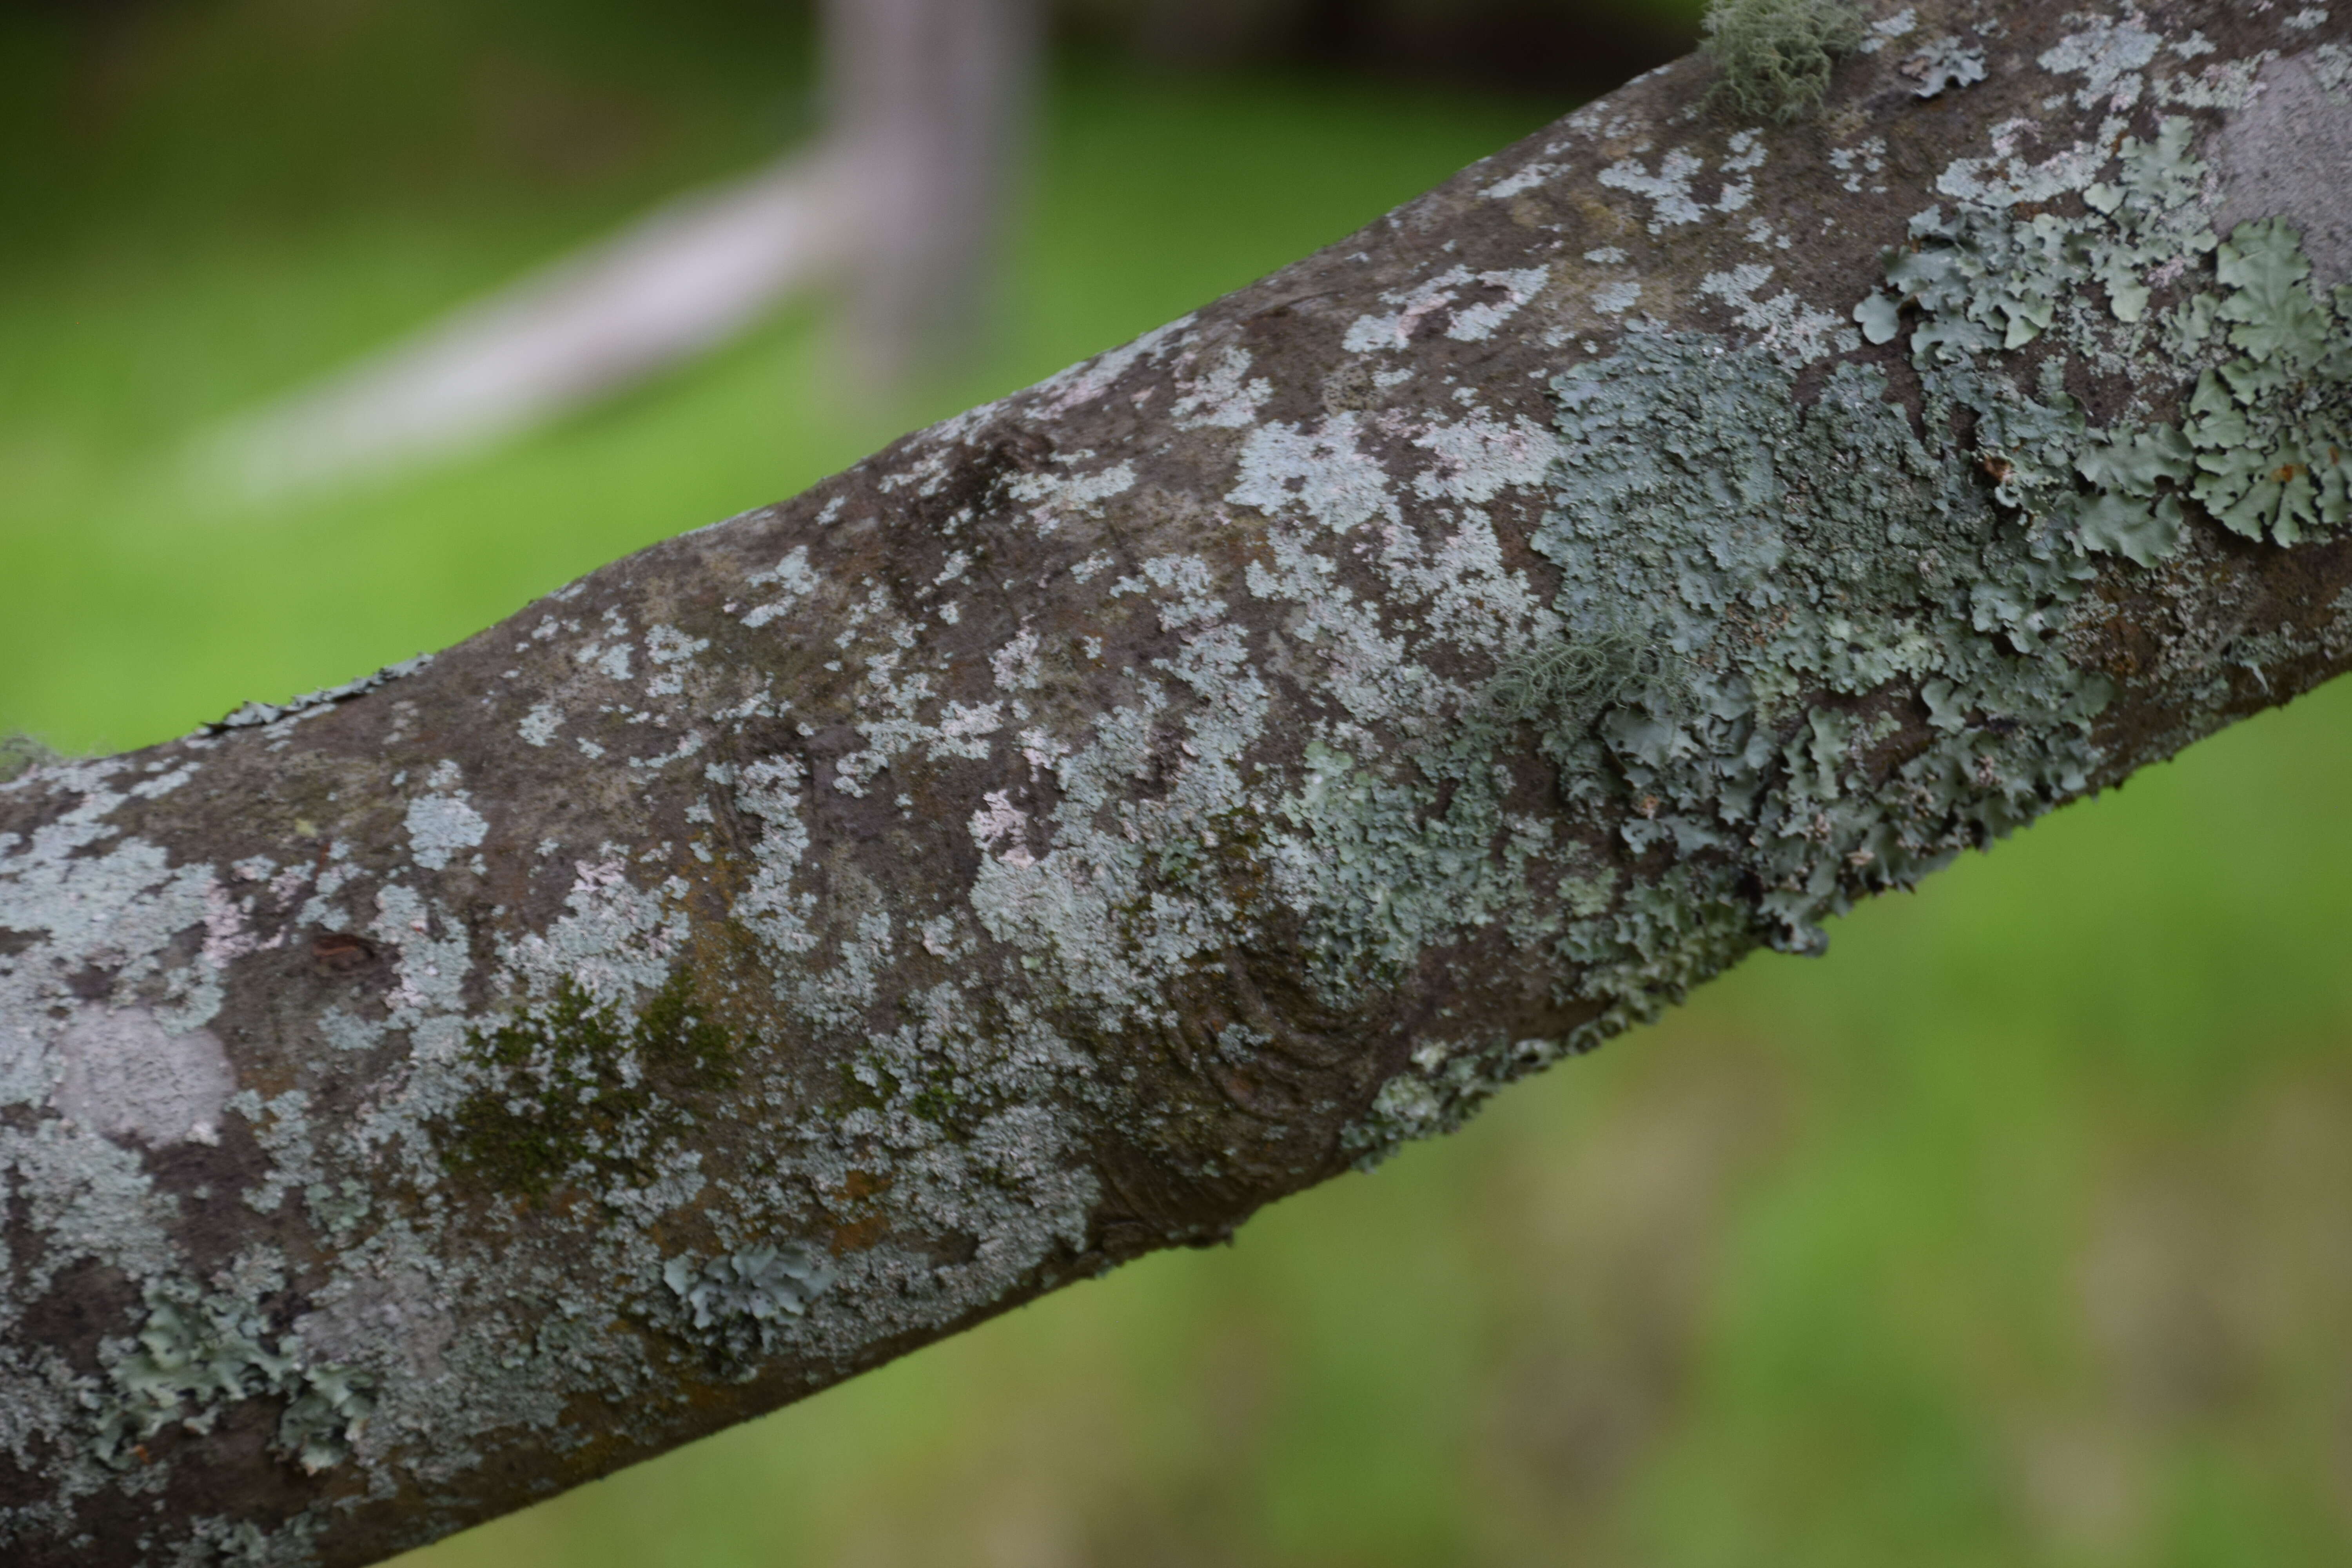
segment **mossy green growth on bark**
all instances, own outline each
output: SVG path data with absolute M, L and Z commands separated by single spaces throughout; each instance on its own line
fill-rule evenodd
M 1747 113 L 1790 121 L 1819 105 L 1826 93 L 1834 58 L 1853 51 L 1863 40 L 1866 28 L 1861 11 L 1841 0 L 1714 0 L 1704 17 L 1702 47 L 1716 60 L 1722 74 L 1715 90 Z
M 723 1091 L 736 1081 L 733 1040 L 696 1000 L 691 971 L 681 965 L 631 1020 L 567 977 L 544 1008 L 526 1009 L 488 1035 L 468 1034 L 468 1047 L 481 1081 L 449 1118 L 446 1143 L 453 1164 L 480 1172 L 501 1190 L 538 1201 L 561 1184 L 583 1181 L 650 1181 L 654 1151 L 691 1122 L 686 1099 Z

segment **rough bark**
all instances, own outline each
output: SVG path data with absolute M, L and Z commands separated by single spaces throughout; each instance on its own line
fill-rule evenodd
M 1260 1205 L 1458 1121 L 1497 1085 L 1601 1041 L 1759 944 L 1817 947 L 1822 920 L 2352 663 L 2346 21 L 2172 0 L 2126 15 L 1919 4 L 1881 21 L 1811 121 L 1755 126 L 1708 99 L 1704 58 L 1653 72 L 1312 258 L 1036 387 L 915 435 L 799 498 L 611 565 L 426 663 L 110 761 L 47 764 L 0 791 L 0 1164 L 7 1173 L 0 1384 L 0 1535 L 14 1563 L 366 1563 L 747 1417 L 1155 1247 L 1221 1238 Z

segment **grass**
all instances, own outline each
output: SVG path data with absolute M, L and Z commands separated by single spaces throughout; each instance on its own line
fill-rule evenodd
M 2352 1557 L 2352 687 L 2255 720 L 1839 926 L 1826 959 L 1757 958 L 1665 1023 L 1507 1096 L 1463 1134 L 1277 1206 L 1220 1251 L 1156 1257 L 778 1414 L 417 1554 L 404 1568 L 727 1568 L 793 1564 L 1493 1565 L 2320 1565 Z M 454 639 L 626 549 L 795 489 L 905 426 L 1049 372 L 1328 241 L 1562 106 L 1421 95 L 1326 80 L 1169 80 L 1078 68 L 1055 82 L 1001 350 L 981 372 L 901 411 L 856 410 L 829 396 L 815 317 L 791 313 L 723 354 L 513 448 L 394 484 L 268 511 L 229 509 L 182 489 L 172 459 L 194 431 L 689 182 L 750 163 L 805 119 L 786 32 L 718 0 L 679 8 L 244 1 L 155 12 L 95 47 L 19 14 L 0 21 L 0 175 L 11 210 L 0 288 L 0 721 L 73 749 L 134 745 Z

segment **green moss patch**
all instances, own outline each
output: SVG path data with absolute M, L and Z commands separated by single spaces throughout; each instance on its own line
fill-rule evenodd
M 500 1190 L 540 1201 L 562 1184 L 617 1181 L 645 1183 L 655 1176 L 652 1155 L 692 1121 L 688 1100 L 724 1090 L 736 1081 L 732 1039 L 695 1000 L 691 972 L 681 966 L 632 1020 L 567 979 L 545 1006 L 524 1010 L 490 1034 L 470 1033 L 467 1045 L 485 1081 L 461 1103 L 447 1123 L 446 1142 L 453 1163 L 485 1175 Z

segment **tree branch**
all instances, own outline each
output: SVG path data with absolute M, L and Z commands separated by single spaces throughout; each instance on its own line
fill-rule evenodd
M 757 1414 L 1151 1248 L 1222 1238 L 1259 1205 L 1459 1121 L 1493 1089 L 1638 1021 L 1759 944 L 1816 950 L 1823 920 L 2352 663 L 2352 308 L 2347 24 L 2179 0 L 2100 19 L 1924 3 L 1880 21 L 1811 121 L 1751 126 L 1712 100 L 1704 59 L 1654 72 L 1321 253 L 1118 351 L 905 440 L 808 493 L 618 562 L 427 663 L 118 759 L 43 764 L 0 791 L 0 1157 L 8 1184 L 0 1381 L 0 1535 L 16 1563 L 367 1563 Z

